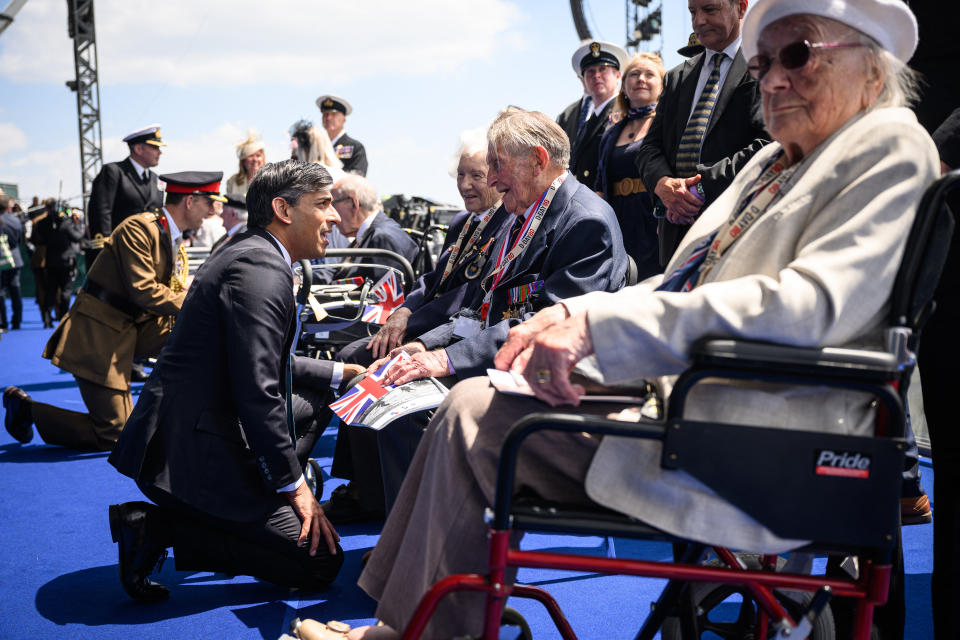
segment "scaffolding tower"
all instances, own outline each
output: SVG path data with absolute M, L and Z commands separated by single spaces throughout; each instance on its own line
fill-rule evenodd
M 82 205 L 85 212 L 93 181 L 101 169 L 103 161 L 98 70 L 94 17 L 94 0 L 67 0 L 68 8 L 68 31 L 74 47 L 75 79 L 66 82 L 67 86 L 76 93 L 80 147 L 80 154 L 83 200 Z

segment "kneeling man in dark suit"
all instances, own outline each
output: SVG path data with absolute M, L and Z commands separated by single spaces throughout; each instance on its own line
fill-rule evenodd
M 323 514 L 302 475 L 303 464 L 330 416 L 326 407 L 330 391 L 344 377 L 344 365 L 289 355 L 296 333 L 296 310 L 291 262 L 323 256 L 329 231 L 340 219 L 332 206 L 331 177 L 319 164 L 290 160 L 263 166 L 247 192 L 248 229 L 210 257 L 191 285 L 176 325 L 108 462 L 133 480 L 153 503 L 133 502 L 110 506 L 111 534 L 119 546 L 119 567 L 122 586 L 133 599 L 151 601 L 168 598 L 168 590 L 148 577 L 169 546 L 174 547 L 177 569 L 250 575 L 280 585 L 316 589 L 333 581 L 344 561 L 337 534 Z

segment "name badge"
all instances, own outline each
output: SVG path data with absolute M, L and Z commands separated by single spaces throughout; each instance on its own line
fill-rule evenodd
M 462 314 L 456 317 L 453 334 L 455 338 L 464 339 L 470 338 L 478 334 L 482 329 L 482 321 L 477 317 L 472 314 Z

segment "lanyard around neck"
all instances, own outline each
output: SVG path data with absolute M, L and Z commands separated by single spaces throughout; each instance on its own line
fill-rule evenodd
M 770 162 L 759 178 L 755 180 L 749 193 L 740 203 L 735 212 L 717 232 L 704 259 L 695 286 L 702 284 L 706 275 L 720 259 L 723 254 L 760 217 L 781 194 L 782 188 L 794 172 L 796 165 L 790 165 L 785 153 L 781 151 Z
M 535 212 L 529 216 L 512 247 L 508 247 L 509 242 L 505 241 L 500 250 L 494 271 L 484 279 L 483 285 L 490 283 L 488 288 L 484 286 L 488 298 L 505 275 L 508 268 L 513 262 L 523 254 L 539 227 L 553 199 L 556 192 L 562 184 L 566 176 L 565 172 L 554 180 L 535 205 Z
M 465 222 L 461 231 L 456 241 L 451 248 L 450 255 L 438 285 L 438 289 L 442 286 L 452 272 L 458 265 L 459 260 L 466 256 L 470 248 L 475 246 L 485 228 L 500 205 L 499 201 L 487 211 L 483 216 L 466 244 L 462 245 L 463 240 L 469 228 L 469 222 Z

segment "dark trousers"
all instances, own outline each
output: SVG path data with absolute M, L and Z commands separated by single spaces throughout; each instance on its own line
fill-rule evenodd
M 9 326 L 14 329 L 19 328 L 22 321 L 22 301 L 20 283 L 20 267 L 14 267 L 16 268 L 0 271 L 0 328 L 8 328 L 6 309 L 5 294 L 9 296 L 11 301 L 12 313 Z
M 309 546 L 300 547 L 297 543 L 302 523 L 285 497 L 277 494 L 275 508 L 253 522 L 237 522 L 217 518 L 201 512 L 163 491 L 141 485 L 141 491 L 160 508 L 149 513 L 148 526 L 152 537 L 173 547 L 177 570 L 215 572 L 237 575 L 248 575 L 281 586 L 314 589 L 323 588 L 335 579 L 343 563 L 343 553 L 338 544 L 336 555 L 330 555 L 325 540 L 321 540 L 315 556 L 309 556 Z
M 277 494 L 274 508 L 253 522 L 236 522 L 210 516 L 181 501 L 171 494 L 146 485 L 139 485 L 142 492 L 160 508 L 149 513 L 150 535 L 174 548 L 177 570 L 219 572 L 234 575 L 247 575 L 282 586 L 317 589 L 328 585 L 337 575 L 343 562 L 343 554 L 338 545 L 336 556 L 329 553 L 325 540 L 321 540 L 315 557 L 309 557 L 309 547 L 299 547 L 297 543 L 301 528 L 301 521 L 283 494 Z M 294 424 L 297 435 L 296 453 L 302 467 L 332 416 L 327 406 L 332 396 L 329 390 L 299 389 L 293 395 Z
M 45 299 L 45 306 L 48 310 L 52 307 L 55 311 L 57 320 L 61 320 L 69 309 L 73 290 L 73 285 L 77 272 L 76 264 L 61 266 L 47 266 L 46 271 L 47 289 Z
M 365 336 L 345 346 L 337 353 L 336 360 L 343 362 L 368 366 L 374 362 L 374 358 L 371 351 L 366 349 L 366 347 L 372 339 L 372 336 Z

